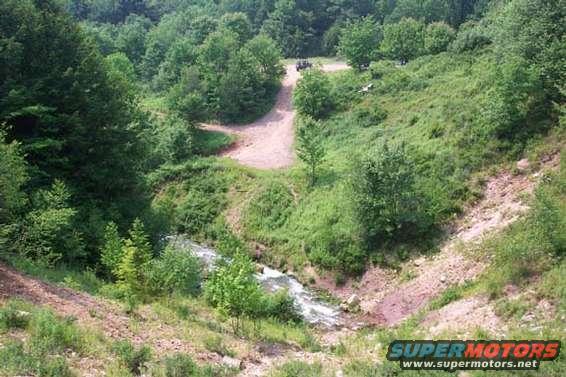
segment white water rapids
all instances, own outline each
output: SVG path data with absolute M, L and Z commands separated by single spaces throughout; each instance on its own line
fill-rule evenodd
M 341 311 L 335 306 L 318 299 L 311 291 L 306 288 L 295 278 L 263 265 L 263 272 L 256 274 L 256 278 L 268 292 L 275 292 L 282 289 L 286 289 L 289 295 L 293 298 L 298 311 L 299 311 L 306 323 L 330 328 L 339 326 L 341 322 Z M 202 261 L 206 268 L 211 270 L 214 269 L 215 262 L 222 257 L 213 249 L 198 244 L 180 235 L 167 237 L 170 244 L 179 250 L 191 250 L 194 255 Z

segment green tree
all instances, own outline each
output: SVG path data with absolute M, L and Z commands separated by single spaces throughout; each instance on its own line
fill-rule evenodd
M 297 156 L 308 166 L 310 186 L 315 185 L 317 174 L 317 169 L 323 161 L 325 154 L 325 150 L 322 144 L 321 136 L 322 128 L 322 124 L 309 117 L 307 117 L 300 122 L 297 132 Z
M 274 10 L 269 14 L 269 18 L 265 21 L 261 30 L 271 37 L 281 49 L 286 57 L 293 57 L 306 56 L 316 54 L 318 47 L 317 31 L 314 27 L 318 17 L 324 13 L 319 9 L 320 3 L 315 1 L 277 0 L 274 6 Z
M 104 234 L 104 243 L 101 249 L 101 257 L 100 259 L 102 264 L 105 268 L 107 273 L 111 276 L 118 277 L 119 273 L 118 274 L 119 267 L 124 255 L 124 248 L 123 241 L 119 234 L 117 225 L 113 222 L 109 222 L 106 227 Z
M 553 100 L 559 103 L 565 99 L 559 88 L 566 80 L 566 69 L 564 69 L 564 61 L 566 61 L 566 16 L 564 0 L 515 0 L 507 3 L 496 16 L 490 29 L 497 55 L 501 57 L 502 61 L 512 59 L 516 56 L 538 71 L 547 95 Z
M 380 30 L 378 26 L 371 17 L 367 17 L 348 24 L 342 29 L 338 50 L 341 55 L 345 57 L 351 66 L 357 68 L 370 63 L 376 56 L 376 54 L 380 40 Z
M 283 77 L 285 70 L 281 61 L 282 57 L 281 52 L 273 40 L 265 35 L 260 34 L 249 41 L 245 44 L 245 48 L 256 58 L 259 63 L 260 72 L 263 76 L 263 81 L 267 83 L 275 83 L 279 84 L 280 79 Z
M 152 250 L 148 235 L 145 231 L 143 222 L 138 218 L 136 218 L 133 223 L 131 228 L 129 232 L 129 238 L 134 246 L 139 250 L 138 256 L 139 258 L 136 262 L 140 265 L 144 265 L 148 263 L 152 258 Z
M 228 13 L 222 16 L 219 26 L 221 29 L 225 29 L 237 35 L 239 43 L 242 45 L 252 37 L 252 26 L 246 14 L 244 13 L 238 12 L 236 13 Z
M 141 61 L 145 53 L 145 43 L 146 35 L 151 25 L 151 21 L 144 17 L 133 14 L 127 17 L 123 25 L 120 26 L 117 30 L 117 34 L 115 44 L 117 49 L 127 55 L 130 60 L 137 66 Z
M 36 192 L 32 199 L 32 208 L 25 216 L 15 244 L 15 249 L 26 257 L 51 265 L 62 259 L 66 262 L 75 262 L 85 256 L 82 235 L 76 229 L 75 223 L 77 210 L 69 205 L 71 197 L 66 185 L 61 181 L 56 180 L 49 189 L 42 189 Z
M 224 75 L 222 77 L 219 84 L 219 118 L 228 122 L 237 122 L 247 118 L 256 117 L 262 110 L 266 92 L 263 83 L 259 61 L 255 58 L 251 52 L 244 48 L 237 52 L 231 60 Z
M 143 224 L 140 219 L 136 219 L 133 224 L 129 232 L 129 238 L 124 241 L 122 248 L 122 257 L 117 269 L 118 284 L 123 290 L 128 300 L 132 303 L 144 298 L 148 287 L 147 274 L 152 258 L 152 252 L 148 237 L 145 232 Z
M 152 260 L 148 269 L 148 281 L 149 287 L 152 293 L 161 295 L 177 293 L 195 295 L 199 292 L 201 281 L 201 267 L 199 259 L 190 252 L 183 250 L 176 250 L 171 247 L 166 247 L 162 254 L 157 258 Z
M 254 264 L 248 256 L 240 253 L 236 253 L 231 261 L 224 263 L 215 270 L 205 284 L 205 296 L 210 304 L 217 308 L 220 312 L 233 318 L 232 325 L 235 332 L 239 332 L 241 325 L 241 321 L 244 316 L 254 318 L 263 310 L 262 305 L 264 301 L 264 294 L 260 285 L 254 276 L 255 271 Z
M 141 176 L 144 170 L 143 157 L 146 147 L 139 136 L 145 121 L 132 92 L 122 80 L 114 80 L 93 42 L 88 39 L 78 25 L 54 1 L 6 0 L 0 2 L 0 47 L 0 69 L 0 127 L 5 130 L 8 141 L 17 140 L 25 152 L 27 162 L 33 171 L 32 188 L 45 188 L 57 179 L 65 182 L 78 204 L 74 208 L 81 220 L 90 218 L 89 209 L 95 207 L 100 211 L 110 211 L 110 206 L 118 217 L 130 217 L 130 209 L 142 207 L 146 204 Z M 78 224 L 85 235 L 101 233 L 92 222 L 82 221 Z M 88 242 L 88 246 L 93 254 L 98 252 L 96 242 Z
M 493 84 L 482 114 L 486 129 L 490 131 L 492 135 L 505 139 L 519 140 L 537 129 L 529 126 L 529 118 L 538 113 L 546 111 L 544 100 L 545 95 L 538 66 L 529 65 L 527 61 L 519 57 L 509 57 L 509 59 L 496 67 L 492 73 L 492 80 Z M 537 124 L 533 122 L 533 127 Z
M 179 82 L 170 89 L 167 95 L 167 101 L 170 107 L 180 118 L 184 120 L 189 127 L 198 122 L 206 120 L 209 116 L 209 106 L 207 103 L 205 88 L 206 84 L 202 81 L 197 67 L 193 66 L 181 70 Z M 217 81 L 215 78 L 213 81 Z
M 23 189 L 29 178 L 26 163 L 18 143 L 14 142 L 6 143 L 4 138 L 4 134 L 0 131 L 0 247 L 4 250 L 9 250 L 18 230 L 18 221 L 20 213 L 27 203 L 27 198 Z
M 124 85 L 131 85 L 132 89 L 136 80 L 136 74 L 134 66 L 127 56 L 127 55 L 121 52 L 108 55 L 105 59 L 109 70 L 109 74 L 116 80 L 123 80 L 125 81 Z
M 184 71 L 189 67 L 195 65 L 198 54 L 198 47 L 191 38 L 185 37 L 178 40 L 169 48 L 164 60 L 159 67 L 158 72 L 153 81 L 153 87 L 159 91 L 166 90 L 178 82 Z
M 331 84 L 329 79 L 320 69 L 309 69 L 303 73 L 301 80 L 298 83 L 293 95 L 293 105 L 301 115 L 309 116 L 316 119 L 320 119 L 329 113 L 334 105 L 333 97 L 331 91 Z
M 391 14 L 387 18 L 387 22 L 394 23 L 406 18 L 410 18 L 423 21 L 428 24 L 428 23 L 441 21 L 448 22 L 450 21 L 451 8 L 450 4 L 453 0 L 397 0 L 395 8 Z
M 432 54 L 437 54 L 443 52 L 447 50 L 448 46 L 454 39 L 456 34 L 454 30 L 447 24 L 443 22 L 436 22 L 428 25 L 425 32 L 424 47 L 427 53 Z
M 383 35 L 383 40 L 381 46 L 381 51 L 387 56 L 392 59 L 397 59 L 406 62 L 421 55 L 424 49 L 424 23 L 408 18 L 406 18 L 394 24 L 388 24 L 384 26 Z
M 353 186 L 355 197 L 356 212 L 362 231 L 362 235 L 369 248 L 379 247 L 386 242 L 394 240 L 398 241 L 407 240 L 419 235 L 430 228 L 431 224 L 423 195 L 418 191 L 415 183 L 416 169 L 414 164 L 409 157 L 404 146 L 390 147 L 387 143 L 380 147 L 372 150 L 358 163 Z

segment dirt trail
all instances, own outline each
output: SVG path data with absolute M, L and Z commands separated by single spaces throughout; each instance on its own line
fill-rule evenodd
M 275 106 L 271 111 L 260 119 L 250 124 L 244 125 L 204 125 L 203 130 L 218 131 L 230 134 L 236 135 L 238 139 L 231 147 L 220 153 L 220 155 L 231 158 L 246 166 L 262 169 L 273 169 L 289 167 L 294 161 L 294 154 L 293 150 L 294 134 L 293 125 L 295 114 L 292 107 L 292 91 L 300 77 L 293 64 L 286 67 L 287 73 L 282 84 L 282 88 L 278 94 Z M 323 71 L 330 72 L 347 69 L 347 65 L 343 63 L 324 64 Z
M 149 331 L 146 327 L 141 331 L 135 329 L 128 318 L 118 306 L 100 298 L 96 298 L 88 294 L 57 286 L 25 275 L 5 265 L 0 262 L 0 302 L 10 298 L 20 298 L 38 305 L 48 307 L 61 316 L 75 318 L 83 326 L 100 331 L 106 336 L 113 339 L 128 339 L 137 345 L 147 344 L 152 345 L 159 354 L 164 354 L 170 352 L 185 352 L 193 354 L 198 359 L 204 361 L 217 361 L 217 355 L 207 353 L 197 352 L 192 345 L 178 339 L 178 329 L 164 324 L 160 325 L 158 330 Z M 144 317 L 139 320 L 145 321 Z
M 522 200 L 524 195 L 531 194 L 542 173 L 513 175 L 507 172 L 503 172 L 491 178 L 487 183 L 483 198 L 477 203 L 465 211 L 465 215 L 459 220 L 438 254 L 431 258 L 422 257 L 404 264 L 402 269 L 405 274 L 377 267 L 373 267 L 365 273 L 360 282 L 356 283 L 350 282 L 343 287 L 337 288 L 329 281 L 322 279 L 319 285 L 345 300 L 354 293 L 360 298 L 364 321 L 380 325 L 395 325 L 415 313 L 431 300 L 450 286 L 460 284 L 473 279 L 483 271 L 485 266 L 484 262 L 472 258 L 464 252 L 465 245 L 481 241 L 486 235 L 504 228 L 521 216 L 529 208 Z M 543 160 L 543 168 L 555 168 L 558 164 L 559 158 L 557 154 Z M 411 277 L 409 281 L 403 280 L 402 275 Z
M 486 235 L 504 228 L 519 218 L 529 208 L 523 201 L 524 196 L 532 193 L 541 173 L 512 175 L 506 171 L 490 179 L 487 184 L 483 199 L 470 209 L 462 219 L 450 238 L 442 248 L 440 253 L 431 259 L 418 261 L 415 269 L 416 277 L 407 282 L 394 284 L 365 302 L 366 308 L 375 320 L 385 325 L 394 325 L 415 313 L 433 298 L 452 285 L 461 284 L 478 276 L 485 268 L 484 262 L 467 256 L 463 249 L 466 243 L 476 243 L 482 240 Z M 543 163 L 543 168 L 555 168 L 558 164 L 558 154 Z

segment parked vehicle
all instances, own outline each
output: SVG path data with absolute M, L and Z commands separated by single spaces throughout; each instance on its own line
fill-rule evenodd
M 311 68 L 313 65 L 312 63 L 307 60 L 303 59 L 304 60 L 298 60 L 296 64 L 296 68 L 297 72 L 298 72 L 305 69 Z

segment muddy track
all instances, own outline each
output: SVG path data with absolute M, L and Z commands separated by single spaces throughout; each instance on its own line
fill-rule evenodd
M 237 140 L 233 145 L 220 153 L 221 156 L 232 158 L 242 164 L 250 167 L 262 169 L 275 169 L 288 167 L 292 165 L 295 157 L 293 149 L 294 137 L 294 131 L 293 127 L 295 115 L 292 105 L 292 92 L 300 76 L 293 64 L 286 67 L 287 73 L 284 79 L 274 107 L 271 111 L 260 119 L 250 124 L 244 125 L 202 125 L 203 130 L 218 131 L 237 136 Z M 322 70 L 330 72 L 347 69 L 347 65 L 343 63 L 325 64 Z

